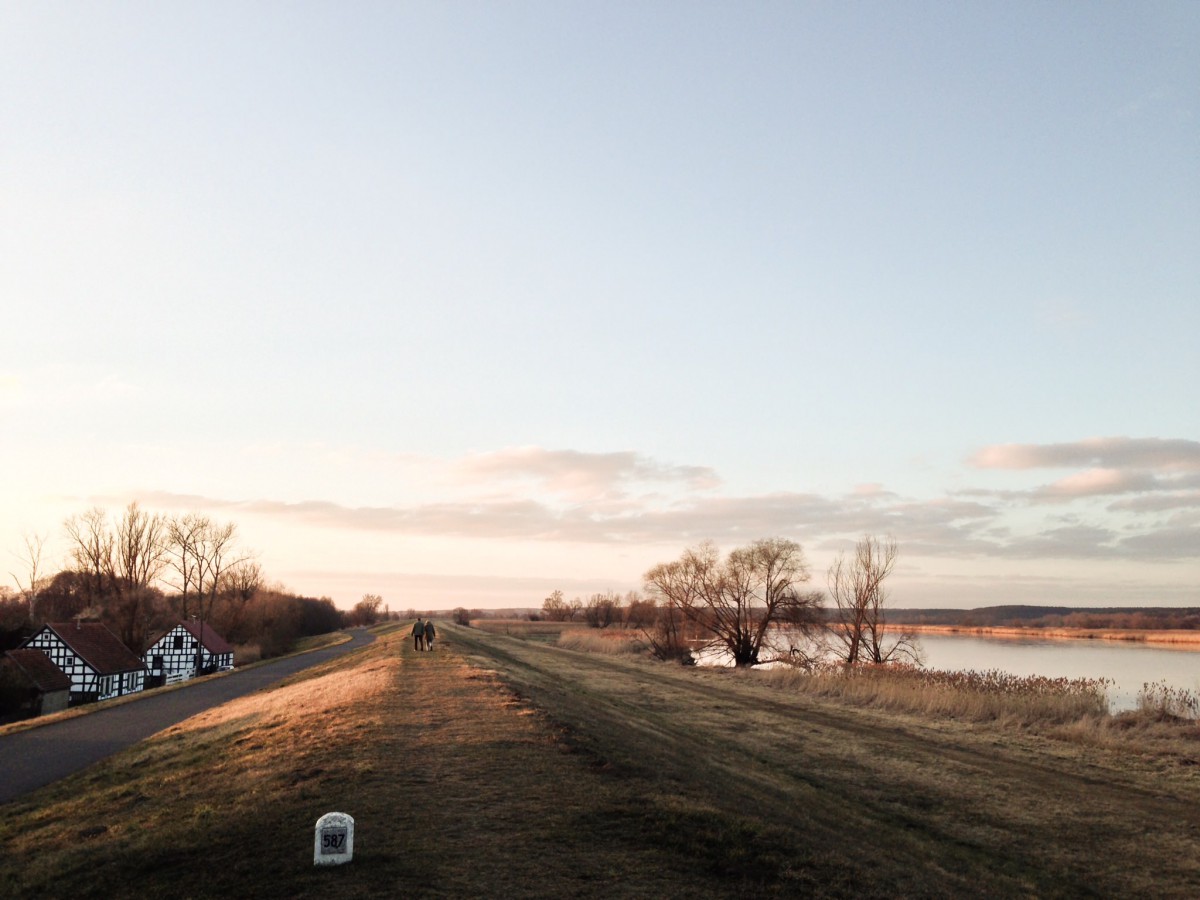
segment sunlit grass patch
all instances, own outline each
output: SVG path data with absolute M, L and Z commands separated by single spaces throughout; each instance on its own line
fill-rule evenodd
M 373 709 L 395 679 L 399 659 L 364 659 L 358 666 L 238 699 L 198 715 L 25 801 L 10 805 L 0 835 L 12 858 L 25 860 L 19 867 L 0 867 L 0 896 L 46 895 L 38 886 L 74 884 L 72 896 L 122 896 L 121 892 L 85 876 L 86 861 L 115 865 L 129 881 L 164 877 L 154 866 L 174 867 L 176 860 L 226 859 L 240 845 L 251 858 L 237 861 L 252 875 L 254 858 L 276 855 L 287 834 L 303 836 L 310 813 L 295 814 L 319 795 L 323 780 L 333 778 L 345 783 L 362 768 L 339 757 L 338 747 L 360 732 L 363 721 L 377 726 L 382 716 Z M 261 815 L 273 809 L 272 822 L 293 820 L 283 828 L 263 827 Z M 209 896 L 195 884 L 186 882 L 185 896 Z

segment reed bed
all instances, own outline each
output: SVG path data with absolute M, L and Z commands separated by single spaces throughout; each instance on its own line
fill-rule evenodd
M 621 630 L 607 631 L 574 629 L 567 631 L 563 631 L 555 644 L 565 649 L 610 655 L 627 656 L 644 655 L 647 651 L 646 641 L 636 632 Z
M 1018 676 L 998 670 L 976 671 L 943 671 L 898 664 L 845 667 L 839 664 L 827 664 L 808 669 L 797 667 L 779 667 L 755 674 L 771 684 L 884 709 L 913 712 L 937 717 L 975 721 L 1002 721 L 1015 724 L 1061 724 L 1108 715 L 1107 679 L 1074 679 L 1037 676 Z
M 1163 682 L 1149 682 L 1144 684 L 1137 698 L 1137 712 L 1141 715 L 1158 721 L 1195 720 L 1200 718 L 1200 698 L 1194 693 L 1182 688 L 1172 687 Z

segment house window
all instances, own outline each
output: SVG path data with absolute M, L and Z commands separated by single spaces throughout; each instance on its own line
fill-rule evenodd
M 152 657 L 152 669 L 156 670 L 160 670 L 163 668 L 164 660 L 163 655 L 157 654 Z
M 183 649 L 183 635 L 175 635 L 173 639 L 173 649 L 179 650 Z

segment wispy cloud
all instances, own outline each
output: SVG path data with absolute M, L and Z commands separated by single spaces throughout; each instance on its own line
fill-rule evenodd
M 728 544 L 770 535 L 789 536 L 816 550 L 839 551 L 863 533 L 893 534 L 912 556 L 1014 559 L 1194 559 L 1200 556 L 1200 490 L 1166 491 L 1162 488 L 1191 478 L 1193 442 L 1105 440 L 1065 445 L 1006 445 L 977 454 L 992 464 L 1023 468 L 1056 467 L 1064 460 L 1086 464 L 1130 461 L 1130 468 L 1093 467 L 1025 491 L 966 490 L 942 497 L 908 498 L 879 484 L 861 485 L 844 496 L 785 491 L 741 496 L 717 493 L 718 475 L 708 467 L 666 464 L 633 452 L 599 454 L 524 447 L 468 457 L 441 466 L 454 474 L 456 489 L 427 503 L 357 506 L 317 499 L 294 502 L 266 498 L 235 500 L 166 493 L 145 493 L 136 498 L 150 508 L 199 509 L 230 516 L 247 514 L 324 527 L 423 536 L 602 544 L 691 544 L 707 538 Z M 1167 477 L 1132 466 L 1150 461 Z M 1105 508 L 1084 501 L 1120 496 Z M 630 488 L 649 485 L 668 489 L 635 493 Z
M 1146 495 L 1122 499 L 1110 503 L 1109 510 L 1117 512 L 1154 513 L 1180 509 L 1200 509 L 1200 491 L 1187 491 L 1178 493 Z
M 1039 499 L 1067 499 L 1075 497 L 1101 496 L 1158 490 L 1162 485 L 1152 474 L 1139 471 L 1124 471 L 1117 469 L 1093 468 L 1065 477 L 1041 488 L 1036 492 Z
M 535 446 L 510 448 L 468 457 L 454 464 L 452 471 L 460 480 L 470 483 L 524 483 L 566 498 L 582 500 L 625 496 L 630 489 L 637 486 L 666 485 L 694 491 L 715 488 L 721 482 L 713 469 L 701 466 L 668 465 L 631 451 L 592 453 L 570 450 L 550 450 Z
M 1200 442 L 1175 439 L 1113 437 L 1044 445 L 1022 444 L 995 445 L 980 450 L 968 459 L 968 464 L 980 469 L 1019 471 L 1077 469 L 1073 473 L 1041 485 L 1019 490 L 967 490 L 963 494 L 1020 503 L 1053 504 L 1088 498 L 1125 496 L 1131 498 L 1109 507 L 1114 511 L 1148 511 L 1155 505 L 1165 508 L 1191 504 L 1189 498 L 1200 485 Z
M 988 469 L 1037 469 L 1070 468 L 1132 469 L 1162 472 L 1200 472 L 1200 442 L 1182 439 L 1103 437 L 1068 443 L 1038 444 L 1005 444 L 989 446 L 975 453 L 968 462 L 976 467 Z

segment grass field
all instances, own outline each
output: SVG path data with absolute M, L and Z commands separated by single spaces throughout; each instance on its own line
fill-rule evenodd
M 418 655 L 401 629 L 370 647 L 280 686 L 191 719 L 79 775 L 0 808 L 0 897 L 417 897 L 1046 896 L 1200 896 L 1200 773 L 1194 739 L 1157 748 L 1070 740 L 1028 729 L 923 717 L 806 695 L 747 673 L 679 667 L 630 656 L 565 649 L 544 631 L 493 633 L 439 624 L 438 652 Z M 336 809 L 356 819 L 355 860 L 349 866 L 317 869 L 312 864 L 313 827 L 319 815 Z

